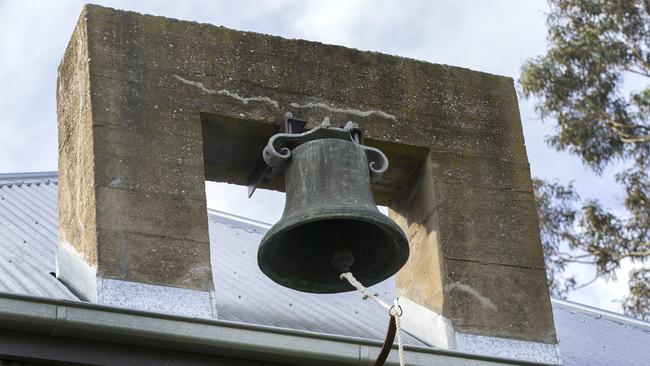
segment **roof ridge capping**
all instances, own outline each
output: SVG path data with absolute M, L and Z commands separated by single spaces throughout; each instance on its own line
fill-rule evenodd
M 573 311 L 580 312 L 584 314 L 588 314 L 598 318 L 600 318 L 627 323 L 632 325 L 650 328 L 650 323 L 640 319 L 598 308 L 587 305 L 553 297 L 550 298 L 553 305 L 558 305 Z
M 52 182 L 55 183 L 58 181 L 58 171 L 43 171 L 41 172 L 31 172 L 9 173 L 0 173 L 0 187 L 2 186 L 28 183 L 45 183 L 47 184 Z
M 208 214 L 214 216 L 234 222 L 239 223 L 266 230 L 270 229 L 272 226 L 272 224 L 242 216 L 222 211 L 210 208 L 208 208 Z

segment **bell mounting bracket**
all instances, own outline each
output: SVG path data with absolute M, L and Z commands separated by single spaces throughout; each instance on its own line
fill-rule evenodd
M 374 184 L 379 181 L 382 175 L 388 169 L 388 160 L 382 152 L 375 148 L 363 145 L 363 132 L 355 122 L 349 121 L 342 127 L 335 127 L 331 125 L 329 117 L 325 117 L 319 126 L 307 131 L 303 130 L 308 121 L 295 118 L 288 111 L 284 116 L 284 120 L 280 127 L 280 132 L 272 136 L 263 151 L 262 156 L 257 162 L 247 180 L 249 199 L 259 185 L 272 183 L 277 173 L 281 171 L 291 158 L 291 151 L 296 147 L 307 142 L 320 139 L 338 139 L 350 141 L 358 145 L 365 152 L 368 159 L 369 170 L 371 183 Z

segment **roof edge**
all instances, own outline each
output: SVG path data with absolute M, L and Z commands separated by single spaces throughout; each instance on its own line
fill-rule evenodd
M 573 309 L 574 311 L 578 311 L 582 313 L 586 313 L 598 318 L 603 318 L 613 320 L 630 324 L 630 325 L 639 326 L 650 328 L 650 322 L 634 318 L 624 315 L 593 307 L 587 305 L 581 304 L 566 300 L 552 297 L 551 300 L 552 304 L 556 304 L 566 308 Z
M 272 226 L 272 224 L 238 215 L 233 214 L 226 212 L 214 209 L 208 208 L 208 214 L 224 219 L 235 222 L 261 229 L 266 230 L 270 229 Z
M 56 182 L 58 179 L 58 171 L 44 171 L 42 172 L 30 172 L 8 173 L 0 173 L 0 185 L 17 184 L 27 183 L 48 182 Z

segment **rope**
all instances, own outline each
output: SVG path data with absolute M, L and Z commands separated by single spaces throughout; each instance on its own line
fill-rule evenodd
M 372 299 L 389 311 L 391 310 L 392 306 L 381 300 L 376 293 L 370 292 L 369 289 L 364 286 L 355 278 L 351 272 L 345 272 L 340 275 L 340 279 L 345 279 L 354 287 L 363 294 L 363 298 L 364 300 L 369 298 Z
M 398 350 L 399 360 L 400 366 L 405 366 L 405 355 L 403 347 L 403 343 L 401 329 L 401 322 L 402 308 L 398 305 L 398 300 L 396 297 L 394 304 L 395 304 L 391 311 L 391 315 L 395 318 L 396 331 L 398 342 Z M 399 308 L 399 312 L 397 311 Z
M 394 318 L 398 342 L 399 366 L 406 366 L 405 361 L 405 353 L 403 347 L 403 343 L 401 331 L 401 322 L 402 308 L 399 306 L 398 299 L 395 298 L 394 305 L 390 305 L 379 298 L 377 293 L 372 292 L 355 278 L 351 272 L 345 272 L 340 275 L 340 278 L 346 280 L 362 294 L 364 300 L 370 298 L 389 311 L 390 316 Z

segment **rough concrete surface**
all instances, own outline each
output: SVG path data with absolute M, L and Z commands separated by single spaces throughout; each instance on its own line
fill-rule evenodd
M 204 183 L 205 178 L 241 184 L 254 164 L 258 146 L 275 131 L 285 111 L 310 121 L 310 128 L 329 115 L 334 122 L 357 121 L 372 145 L 387 147 L 393 170 L 376 192 L 377 201 L 392 206 L 392 215 L 411 238 L 411 259 L 397 277 L 400 293 L 452 320 L 453 325 L 466 332 L 554 343 L 555 337 L 529 172 L 513 79 L 464 69 L 312 42 L 282 38 L 87 5 L 60 66 L 58 104 L 60 139 L 60 187 L 61 236 L 105 276 L 122 280 L 204 289 L 211 288 Z

